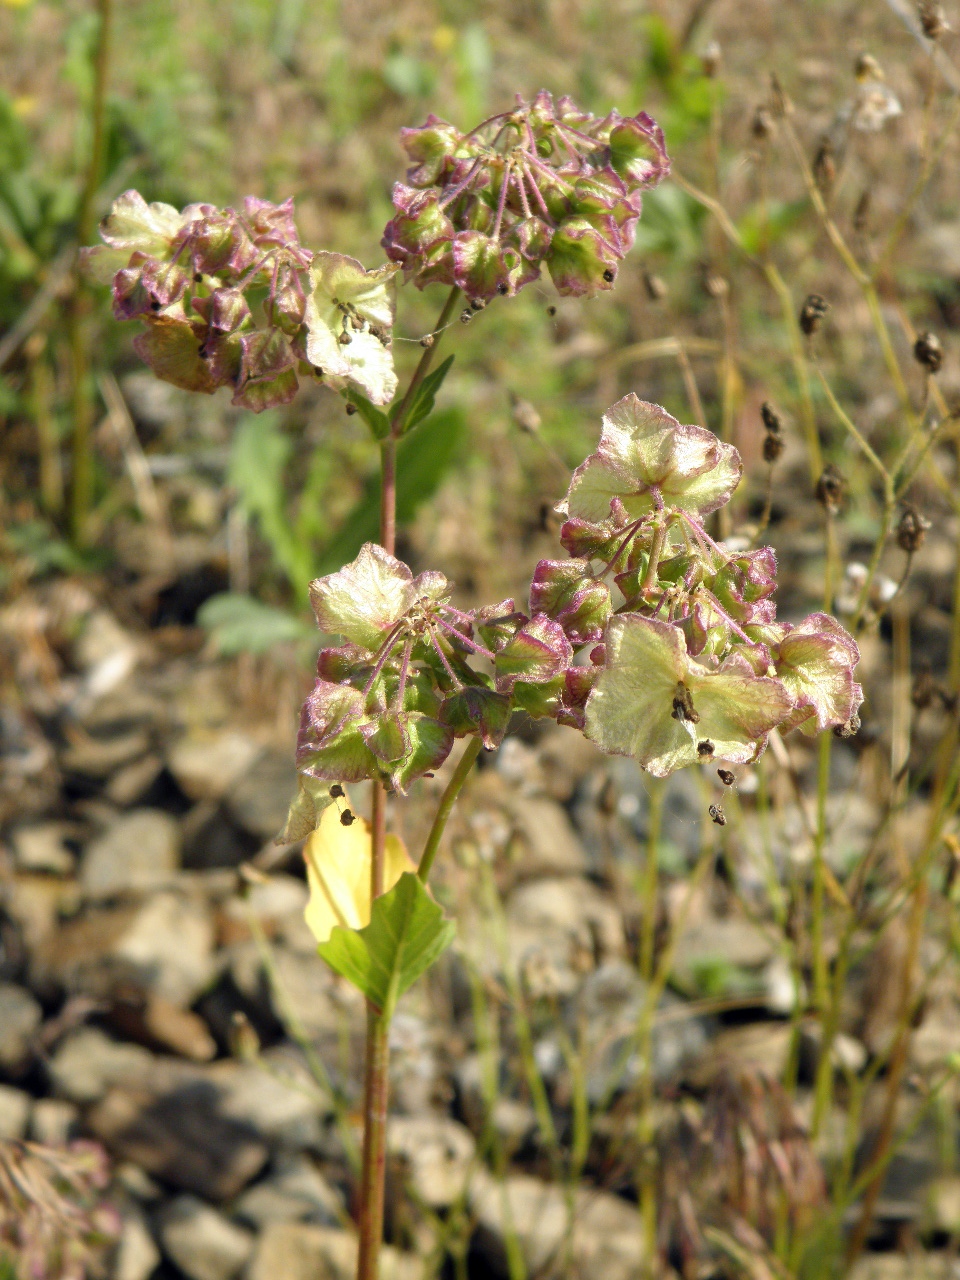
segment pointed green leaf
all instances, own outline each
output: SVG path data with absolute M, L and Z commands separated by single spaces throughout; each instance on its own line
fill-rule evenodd
M 390 435 L 391 423 L 387 415 L 371 404 L 369 400 L 354 388 L 349 388 L 345 394 L 346 400 L 355 407 L 371 431 L 376 440 L 384 440 Z
M 435 399 L 451 367 L 455 357 L 451 355 L 445 360 L 431 373 L 426 376 L 420 386 L 414 400 L 407 413 L 402 433 L 404 435 L 409 433 L 433 411 Z
M 319 946 L 319 954 L 331 967 L 359 990 L 389 1020 L 400 996 L 429 968 L 452 941 L 455 933 L 455 923 L 444 918 L 442 911 L 415 874 L 406 871 L 392 890 L 375 900 L 369 925 L 357 931 L 340 926 L 333 929 L 329 940 Z

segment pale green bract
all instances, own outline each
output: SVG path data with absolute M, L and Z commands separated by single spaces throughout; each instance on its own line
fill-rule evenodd
M 356 259 L 337 253 L 321 251 L 315 254 L 309 273 L 310 290 L 307 297 L 304 319 L 307 357 L 315 371 L 320 370 L 326 384 L 338 389 L 350 385 L 359 389 L 374 405 L 386 405 L 393 399 L 398 386 L 389 339 L 394 317 L 393 279 L 400 268 L 393 263 L 368 272 Z
M 403 619 L 421 602 L 438 603 L 448 594 L 449 586 L 446 577 L 438 572 L 426 572 L 414 578 L 408 567 L 376 544 L 366 543 L 354 561 L 342 569 L 311 584 L 310 596 L 320 629 L 330 633 L 341 634 L 350 642 L 372 652 L 376 651 L 394 626 Z
M 741 479 L 742 467 L 738 451 L 701 427 L 681 424 L 662 408 L 630 393 L 605 412 L 599 446 L 574 472 L 566 498 L 560 509 L 571 516 L 597 522 L 609 516 L 613 499 L 619 499 L 630 518 L 638 518 L 663 507 L 706 515 L 726 503 Z
M 675 625 L 629 613 L 612 619 L 607 627 L 605 665 L 586 704 L 586 736 L 607 753 L 633 756 L 652 776 L 663 777 L 680 768 L 713 759 L 742 764 L 754 760 L 762 750 L 769 732 L 785 719 L 793 707 L 793 699 L 781 680 L 755 674 L 744 659 L 735 653 L 713 669 L 690 658 L 683 634 Z

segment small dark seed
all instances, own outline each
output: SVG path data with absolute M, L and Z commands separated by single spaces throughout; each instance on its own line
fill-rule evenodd
M 429 349 L 434 345 L 435 339 L 433 334 L 425 334 L 420 340 L 419 344 L 422 348 Z
M 911 506 L 905 509 L 898 524 L 896 536 L 898 546 L 904 551 L 911 555 L 918 551 L 925 541 L 926 533 L 930 526 L 930 522 L 915 508 Z
M 151 310 L 158 313 L 161 309 L 161 303 L 155 300 L 150 303 Z
M 815 333 L 820 327 L 823 318 L 829 309 L 829 305 L 820 294 L 810 294 L 806 299 L 800 312 L 799 321 L 802 331 L 809 336 Z
M 916 339 L 913 350 L 915 359 L 931 373 L 937 373 L 943 365 L 943 349 L 938 336 L 928 331 L 920 334 Z
M 198 271 L 194 273 L 193 278 L 195 283 L 201 283 L 203 279 L 203 274 Z
M 352 403 L 348 402 L 345 407 L 346 414 L 349 416 L 354 416 L 357 412 L 357 406 Z
M 713 742 L 708 739 L 698 741 L 697 748 L 698 756 L 703 757 L 711 757 L 714 753 L 715 747 Z
M 321 379 L 324 375 L 324 371 L 321 367 L 317 366 L 313 366 L 313 375 Z
M 720 779 L 723 784 L 728 787 L 734 784 L 735 778 L 734 774 L 730 770 L 719 768 L 717 772 Z
M 722 806 L 718 804 L 713 804 L 708 808 L 708 813 L 713 823 L 719 826 L 726 826 L 726 818 Z
M 615 272 L 611 269 L 607 268 L 603 273 L 603 280 L 608 283 L 612 283 L 615 278 Z
M 555 305 L 551 305 L 547 307 L 547 315 L 551 317 L 555 317 L 557 313 L 557 309 Z
M 345 793 L 342 785 L 338 783 L 334 783 L 329 789 L 329 794 L 332 798 L 336 799 L 344 797 Z
M 840 510 L 846 497 L 847 487 L 847 482 L 842 472 L 833 464 L 828 464 L 817 483 L 815 490 L 815 497 L 828 512 L 835 513 Z
M 340 820 L 341 824 L 347 827 L 351 826 L 356 820 L 356 816 L 347 808 L 340 816 Z
M 470 301 L 470 307 L 474 312 L 478 312 L 484 309 L 487 305 L 485 300 L 481 298 L 477 298 Z
M 504 282 L 500 282 L 497 286 L 497 293 L 501 296 L 506 296 L 509 292 L 509 286 Z
M 473 312 L 468 308 L 466 308 L 460 312 L 460 320 L 462 324 L 469 324 L 473 317 Z
M 785 448 L 785 442 L 778 436 L 770 434 L 765 436 L 763 446 L 763 457 L 766 462 L 771 465 L 779 459 Z

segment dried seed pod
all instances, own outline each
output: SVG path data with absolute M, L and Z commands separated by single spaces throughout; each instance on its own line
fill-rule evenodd
M 768 106 L 761 105 L 755 111 L 751 124 L 751 134 L 756 141 L 764 142 L 772 138 L 776 130 L 776 125 L 774 117 Z
M 726 817 L 721 805 L 717 804 L 713 804 L 709 806 L 708 813 L 713 823 L 721 827 L 726 825 Z
M 698 756 L 702 759 L 708 759 L 713 756 L 715 749 L 714 743 L 710 739 L 705 739 L 697 742 L 697 750 Z
M 930 523 L 915 507 L 907 506 L 904 511 L 898 523 L 896 537 L 898 546 L 909 555 L 916 553 L 924 543 L 927 531 L 930 527 Z
M 858 235 L 862 236 L 867 232 L 869 214 L 871 205 L 871 194 L 869 188 L 865 188 L 859 198 L 853 216 L 853 228 Z
M 932 374 L 938 373 L 943 364 L 943 348 L 937 335 L 927 330 L 919 334 L 914 344 L 913 353 L 916 360 Z
M 425 335 L 420 339 L 419 344 L 422 348 L 427 349 L 432 348 L 435 341 L 434 334 L 430 333 Z
M 763 444 L 763 458 L 768 464 L 772 465 L 778 461 L 782 454 L 785 448 L 785 443 L 781 437 L 771 434 L 765 436 Z
M 931 704 L 938 691 L 937 686 L 929 667 L 923 667 L 916 672 L 913 681 L 911 691 L 911 701 L 916 710 L 923 710 Z
M 701 55 L 700 64 L 703 75 L 712 79 L 718 75 L 722 60 L 722 50 L 717 40 L 712 40 L 706 47 Z
M 813 164 L 813 173 L 816 184 L 822 195 L 827 199 L 831 195 L 836 179 L 837 173 L 836 160 L 833 146 L 829 136 L 824 136 L 821 140 Z
M 799 321 L 802 331 L 809 336 L 815 333 L 820 327 L 823 318 L 829 309 L 829 305 L 821 295 L 813 293 L 807 296 L 800 313 Z
M 764 401 L 760 408 L 761 418 L 765 429 L 770 435 L 778 436 L 781 434 L 783 425 L 781 416 L 774 406 L 768 401 Z
M 644 271 L 643 281 L 646 292 L 651 301 L 660 301 L 668 294 L 668 287 L 661 277 Z
M 828 513 L 833 514 L 840 511 L 844 503 L 848 487 L 846 479 L 838 467 L 833 464 L 828 464 L 817 483 L 815 490 L 815 496 Z
M 867 53 L 861 53 L 854 64 L 854 74 L 858 82 L 873 80 L 883 81 L 886 77 L 880 65 L 874 57 Z
M 942 6 L 935 0 L 920 0 L 918 7 L 918 14 L 924 34 L 931 40 L 936 40 L 949 29 L 945 17 Z
M 346 795 L 343 786 L 338 783 L 334 783 L 329 789 L 329 794 L 331 798 L 336 799 L 342 798 Z
M 718 776 L 726 788 L 732 786 L 735 780 L 735 776 L 729 769 L 719 768 L 717 771 Z
M 541 425 L 541 417 L 533 404 L 529 401 L 511 393 L 511 407 L 513 420 L 520 429 L 528 434 L 537 435 Z
M 350 810 L 346 808 L 340 816 L 340 821 L 343 826 L 348 827 L 352 825 L 356 820 L 356 815 Z
M 473 311 L 476 312 L 483 310 L 487 304 L 485 300 L 481 298 L 475 298 L 470 301 L 470 306 Z

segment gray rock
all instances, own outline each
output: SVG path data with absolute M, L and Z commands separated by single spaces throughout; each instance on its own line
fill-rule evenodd
M 57 822 L 45 822 L 19 828 L 13 832 L 11 837 L 17 868 L 22 871 L 66 875 L 72 874 L 74 867 L 74 856 L 64 842 L 65 837 L 72 829 L 68 824 Z
M 160 890 L 139 904 L 92 910 L 66 922 L 43 938 L 32 957 L 31 981 L 37 990 L 59 989 L 100 999 L 109 998 L 119 982 L 154 993 L 178 1005 L 187 1006 L 211 983 L 217 973 L 213 924 L 208 904 L 198 896 Z
M 244 1266 L 253 1249 L 253 1235 L 229 1220 L 214 1209 L 192 1196 L 179 1196 L 164 1208 L 159 1218 L 159 1234 L 165 1253 L 190 1280 L 232 1280 Z
M 228 814 L 241 829 L 263 841 L 274 837 L 284 826 L 289 805 L 297 789 L 296 772 L 292 756 L 275 751 L 264 751 L 249 769 L 238 778 L 225 794 L 224 799 Z
M 357 1239 L 352 1232 L 300 1223 L 278 1223 L 269 1224 L 260 1237 L 247 1273 L 248 1280 L 353 1280 L 357 1263 Z M 380 1280 L 423 1280 L 423 1260 L 403 1255 L 389 1245 L 381 1250 Z
M 64 1146 L 75 1137 L 79 1122 L 79 1110 L 75 1105 L 64 1100 L 53 1098 L 41 1098 L 34 1101 L 29 1127 L 29 1136 L 33 1141 L 50 1146 Z
M 688 924 L 676 943 L 673 978 L 684 991 L 698 993 L 707 974 L 712 994 L 732 993 L 743 989 L 743 978 L 737 971 L 760 970 L 770 962 L 775 952 L 774 944 L 765 931 L 745 919 L 732 917 L 721 918 L 710 917 Z M 727 974 L 727 987 L 718 992 L 719 979 Z M 755 978 L 758 993 L 763 987 L 763 976 L 758 973 Z
M 9 1072 L 16 1072 L 23 1069 L 31 1055 L 31 1041 L 42 1020 L 42 1008 L 27 989 L 11 983 L 0 983 L 0 1068 Z
M 153 1072 L 155 1059 L 148 1050 L 138 1045 L 118 1043 L 97 1028 L 85 1027 L 72 1032 L 62 1043 L 47 1065 L 54 1092 L 73 1103 L 83 1105 L 99 1101 L 111 1087 L 125 1083 L 134 1086 L 145 1083 Z
M 524 849 L 517 856 L 517 867 L 524 877 L 575 875 L 587 870 L 587 858 L 582 845 L 564 809 L 554 801 L 547 798 L 509 795 L 504 800 Z
M 126 1207 L 123 1214 L 121 1232 L 111 1271 L 112 1280 L 147 1280 L 161 1262 L 161 1255 L 151 1235 L 143 1215 L 131 1207 Z
M 471 1207 L 479 1223 L 475 1245 L 501 1273 L 507 1274 L 507 1238 L 512 1231 L 530 1272 L 552 1280 L 596 1280 L 636 1280 L 645 1257 L 637 1208 L 610 1193 L 577 1189 L 574 1198 L 569 1268 L 563 1267 L 569 1222 L 566 1194 L 562 1187 L 525 1176 L 510 1176 L 500 1183 L 489 1177 L 476 1179 L 471 1188 Z
M 261 745 L 247 735 L 234 731 L 209 731 L 205 734 L 198 730 L 182 738 L 171 747 L 167 755 L 167 765 L 182 790 L 193 800 L 218 800 L 248 771 L 262 751 Z
M 641 1066 L 636 1044 L 636 1030 L 644 1006 L 646 987 L 633 967 L 622 961 L 604 964 L 587 977 L 567 1016 L 571 1034 L 582 1036 L 589 1099 L 596 1105 L 605 1102 L 621 1089 L 630 1087 L 638 1078 Z M 654 1016 L 653 1051 L 653 1072 L 655 1081 L 662 1084 L 674 1079 L 683 1065 L 697 1059 L 709 1040 L 707 1025 L 700 1017 L 684 1016 L 683 1002 L 666 992 L 660 999 Z
M 262 1169 L 269 1150 L 250 1126 L 220 1114 L 220 1092 L 199 1068 L 185 1068 L 182 1073 L 140 1088 L 115 1087 L 87 1113 L 86 1124 L 115 1157 L 135 1163 L 153 1177 L 205 1199 L 219 1201 L 235 1197 Z
M 16 1141 L 24 1138 L 27 1132 L 33 1099 L 30 1095 L 22 1091 L 6 1085 L 0 1085 L 0 1141 Z
M 79 774 L 89 778 L 106 779 L 117 770 L 140 759 L 149 751 L 151 744 L 150 734 L 141 729 L 133 730 L 103 738 L 84 735 L 75 737 L 60 754 L 60 765 L 68 774 Z
M 308 1222 L 337 1228 L 346 1222 L 346 1210 L 341 1195 L 321 1174 L 310 1160 L 302 1155 L 279 1159 L 268 1177 L 245 1190 L 233 1207 L 234 1216 L 258 1230 L 273 1222 Z
M 267 1050 L 263 1057 L 265 1066 L 229 1061 L 214 1063 L 205 1074 L 220 1093 L 219 1111 L 226 1117 L 249 1126 L 264 1140 L 290 1150 L 300 1150 L 317 1146 L 321 1139 L 323 1119 L 332 1111 L 332 1104 L 323 1099 L 299 1056 L 285 1047 Z
M 475 1144 L 473 1136 L 464 1126 L 444 1116 L 430 1115 L 426 1116 L 393 1116 L 388 1127 L 388 1153 L 397 1163 L 401 1173 L 413 1191 L 415 1200 L 437 1210 L 449 1208 L 464 1192 L 475 1157 Z
M 180 837 L 179 826 L 173 817 L 164 811 L 144 808 L 123 814 L 100 836 L 91 841 L 84 850 L 80 870 L 81 885 L 87 898 L 101 900 L 125 893 L 149 891 L 169 882 L 179 867 Z

